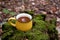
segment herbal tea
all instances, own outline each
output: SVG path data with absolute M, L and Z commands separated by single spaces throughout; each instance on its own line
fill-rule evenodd
M 24 22 L 25 23 L 30 21 L 30 18 L 26 17 L 22 17 L 18 18 L 19 23 L 20 22 Z

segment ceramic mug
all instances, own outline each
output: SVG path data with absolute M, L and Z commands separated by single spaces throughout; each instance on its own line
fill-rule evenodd
M 13 17 L 9 18 L 8 21 L 11 25 L 15 27 L 19 30 L 23 31 L 27 31 L 31 29 L 32 27 L 32 16 L 29 14 L 25 13 L 22 13 L 18 14 L 15 18 Z M 25 23 L 26 22 L 19 22 L 18 19 L 22 17 L 27 17 L 31 20 L 30 21 Z M 16 20 L 15 24 L 10 21 L 11 20 Z

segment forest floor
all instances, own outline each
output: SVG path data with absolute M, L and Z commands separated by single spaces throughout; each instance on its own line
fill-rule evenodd
M 43 11 L 43 14 L 46 14 L 47 15 L 49 14 L 49 12 L 52 12 L 50 14 L 50 16 L 53 15 L 54 17 L 56 17 L 57 21 L 56 21 L 56 28 L 58 30 L 58 33 L 60 35 L 60 0 L 26 0 L 25 2 L 24 0 L 7 0 L 7 1 L 0 0 L 0 25 L 4 21 L 4 19 L 6 19 L 7 17 L 11 17 L 11 15 L 8 16 L 8 15 L 5 14 L 5 13 L 3 13 L 3 11 L 2 11 L 3 9 L 8 9 L 9 11 L 12 11 L 18 14 L 19 13 L 23 11 L 32 10 L 37 14 L 37 13 L 41 13 L 41 11 Z M 0 30 L 0 32 L 3 32 Z M 49 19 L 48 17 L 47 19 Z M 1 27 L 0 27 L 1 30 Z M 46 13 L 45 12 L 46 12 Z M 7 17 L 6 16 L 7 16 Z M 49 17 L 49 16 L 48 16 Z

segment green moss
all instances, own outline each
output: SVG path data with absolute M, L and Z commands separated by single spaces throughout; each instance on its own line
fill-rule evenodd
M 57 32 L 55 28 L 55 24 L 56 20 L 54 19 L 50 21 L 52 22 L 48 22 L 44 20 L 45 16 L 43 16 L 39 14 L 40 15 L 38 15 L 33 16 L 32 14 L 33 18 L 33 23 L 34 21 L 33 25 L 34 24 L 31 30 L 27 31 L 28 32 L 24 32 L 17 30 L 15 27 L 11 26 L 7 21 L 4 25 L 3 23 L 3 29 L 2 29 L 4 33 L 3 32 L 2 39 L 3 40 L 27 40 L 25 39 L 32 40 L 53 40 L 51 39 L 56 40 L 58 40 L 57 36 Z M 29 13 L 30 13 L 30 12 L 29 11 Z

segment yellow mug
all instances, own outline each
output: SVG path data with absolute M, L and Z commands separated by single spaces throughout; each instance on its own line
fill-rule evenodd
M 32 16 L 26 13 L 22 13 L 18 14 L 15 18 L 13 17 L 9 18 L 8 21 L 11 25 L 15 27 L 19 30 L 23 31 L 27 31 L 31 29 L 32 27 Z M 31 20 L 29 22 L 25 23 L 20 22 L 17 20 L 21 17 L 24 17 L 22 16 L 27 17 Z M 16 20 L 15 24 L 10 21 L 11 20 Z

